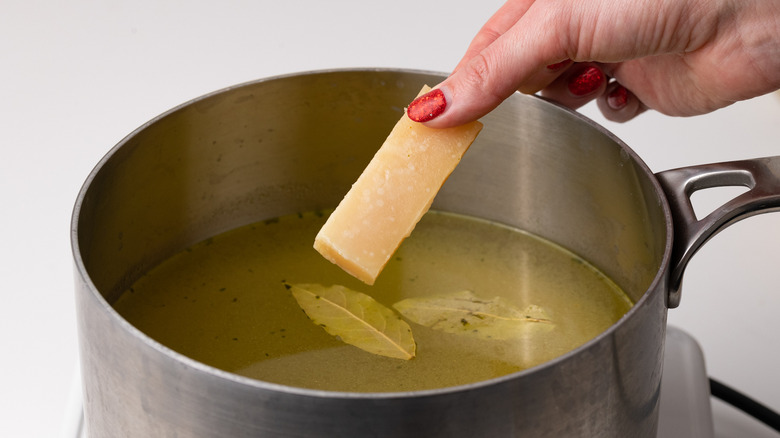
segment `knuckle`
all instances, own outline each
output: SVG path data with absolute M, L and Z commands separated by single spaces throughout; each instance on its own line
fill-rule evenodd
M 490 61 L 484 53 L 478 53 L 472 58 L 466 66 L 464 73 L 464 80 L 471 86 L 475 86 L 479 88 L 484 88 L 490 85 L 490 81 L 493 69 Z
M 497 92 L 496 85 L 498 71 L 495 67 L 496 63 L 484 53 L 479 53 L 472 58 L 463 70 L 463 83 L 469 88 L 473 90 L 477 90 L 482 96 L 489 97 L 493 100 L 500 99 L 500 93 Z

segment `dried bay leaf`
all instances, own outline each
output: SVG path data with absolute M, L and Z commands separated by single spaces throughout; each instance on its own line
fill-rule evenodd
M 392 310 L 365 294 L 352 290 L 340 285 L 325 286 L 318 284 L 299 284 L 291 285 L 285 284 L 308 317 L 330 334 L 339 338 L 344 342 L 371 353 L 388 357 L 409 360 L 415 356 L 416 345 L 412 335 L 411 327 Z
M 477 336 L 484 339 L 505 340 L 518 338 L 527 335 L 535 326 L 552 327 L 553 325 L 546 313 L 541 307 L 533 305 L 520 309 L 500 297 L 487 300 L 477 297 L 472 291 L 462 291 L 453 293 L 401 300 L 393 306 L 407 319 L 424 326 L 449 333 Z

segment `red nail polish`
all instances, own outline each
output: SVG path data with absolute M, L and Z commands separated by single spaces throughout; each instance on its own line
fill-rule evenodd
M 621 85 L 619 85 L 607 95 L 607 103 L 610 108 L 617 110 L 621 109 L 627 105 L 628 99 L 628 90 Z
M 569 91 L 576 96 L 584 96 L 591 93 L 600 87 L 600 86 L 605 79 L 604 73 L 598 68 L 594 66 L 590 66 L 571 78 L 568 84 Z
M 446 109 L 447 103 L 444 94 L 440 89 L 434 89 L 429 92 L 417 98 L 408 105 L 407 114 L 410 119 L 417 122 L 426 122 L 433 119 L 441 114 Z
M 566 60 L 557 63 L 551 64 L 546 66 L 547 69 L 553 71 L 558 70 L 564 67 L 569 65 L 572 61 L 570 59 L 566 59 Z

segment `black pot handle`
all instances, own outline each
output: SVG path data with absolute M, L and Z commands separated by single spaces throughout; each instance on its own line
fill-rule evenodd
M 780 210 L 780 156 L 703 165 L 663 171 L 656 175 L 670 205 L 674 227 L 673 248 L 668 289 L 667 306 L 673 308 L 679 306 L 683 273 L 690 259 L 703 244 L 724 228 L 740 220 L 755 215 Z M 750 189 L 724 204 L 702 219 L 697 221 L 690 198 L 696 190 L 722 186 L 743 186 Z

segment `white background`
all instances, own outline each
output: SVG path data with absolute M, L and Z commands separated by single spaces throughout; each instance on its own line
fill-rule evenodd
M 347 67 L 391 67 L 451 71 L 474 34 L 502 1 L 294 1 L 69 1 L 4 0 L 0 8 L 0 153 L 0 288 L 0 345 L 2 353 L 0 380 L 0 437 L 63 437 L 77 355 L 69 231 L 71 209 L 82 182 L 101 156 L 133 129 L 162 112 L 199 95 L 234 84 L 268 76 L 308 70 Z M 780 328 L 780 263 L 780 214 L 768 214 L 738 223 L 710 241 L 689 265 L 681 308 L 670 311 L 669 322 L 691 333 L 702 344 L 710 374 L 780 410 L 780 353 L 777 339 Z M 653 171 L 696 164 L 779 154 L 780 96 L 769 95 L 705 116 L 681 120 L 649 113 L 623 126 L 603 121 L 592 104 L 582 111 L 617 134 L 642 156 Z M 715 404 L 717 436 L 775 436 L 722 405 Z

